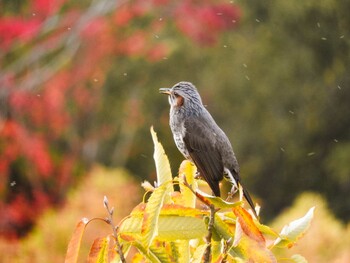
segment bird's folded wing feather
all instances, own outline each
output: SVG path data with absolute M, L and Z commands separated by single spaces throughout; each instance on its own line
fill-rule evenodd
M 201 175 L 209 185 L 212 190 L 216 196 L 220 196 L 219 180 L 220 182 L 223 178 L 224 169 L 220 152 L 216 145 L 216 135 L 208 128 L 206 123 L 199 118 L 190 118 L 184 123 L 186 130 L 185 136 L 183 139 L 186 147 L 192 160 L 195 164 Z

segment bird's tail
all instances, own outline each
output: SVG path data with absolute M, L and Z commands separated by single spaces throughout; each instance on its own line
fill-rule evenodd
M 251 197 L 250 196 L 249 192 L 241 185 L 241 186 L 243 190 L 243 195 L 247 201 L 251 208 L 254 214 L 256 219 L 259 220 L 259 218 L 255 209 L 255 206 L 253 202 Z

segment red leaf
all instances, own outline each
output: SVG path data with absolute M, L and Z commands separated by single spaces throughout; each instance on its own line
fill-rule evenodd
M 0 20 L 0 47 L 7 49 L 9 48 L 11 44 L 15 41 L 27 41 L 34 37 L 38 33 L 40 26 L 41 21 L 38 19 L 24 20 L 20 18 L 14 17 L 5 17 Z
M 65 0 L 49 0 L 51 1 L 45 0 L 33 0 L 32 3 L 33 12 L 35 12 L 35 15 L 40 15 L 47 16 L 56 12 L 57 12 L 60 7 L 64 1 Z
M 129 6 L 130 5 L 124 5 L 115 12 L 115 19 L 114 19 L 117 26 L 124 26 L 128 25 L 129 21 L 134 17 L 134 15 L 132 11 Z

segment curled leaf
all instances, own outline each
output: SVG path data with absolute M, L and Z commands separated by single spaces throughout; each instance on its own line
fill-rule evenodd
M 309 210 L 305 215 L 305 216 L 299 219 L 293 221 L 287 225 L 283 227 L 283 228 L 280 234 L 280 237 L 275 240 L 274 245 L 274 246 L 278 245 L 280 247 L 292 247 L 296 241 L 300 239 L 302 237 L 309 227 L 313 218 L 315 206 L 309 209 Z

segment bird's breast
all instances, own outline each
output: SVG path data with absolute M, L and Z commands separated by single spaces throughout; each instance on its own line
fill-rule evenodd
M 179 150 L 184 156 L 186 159 L 190 159 L 190 157 L 186 146 L 183 139 L 184 138 L 186 133 L 186 129 L 184 125 L 184 121 L 179 120 L 176 116 L 173 116 L 170 120 L 170 125 L 173 135 L 174 140 L 176 145 Z

